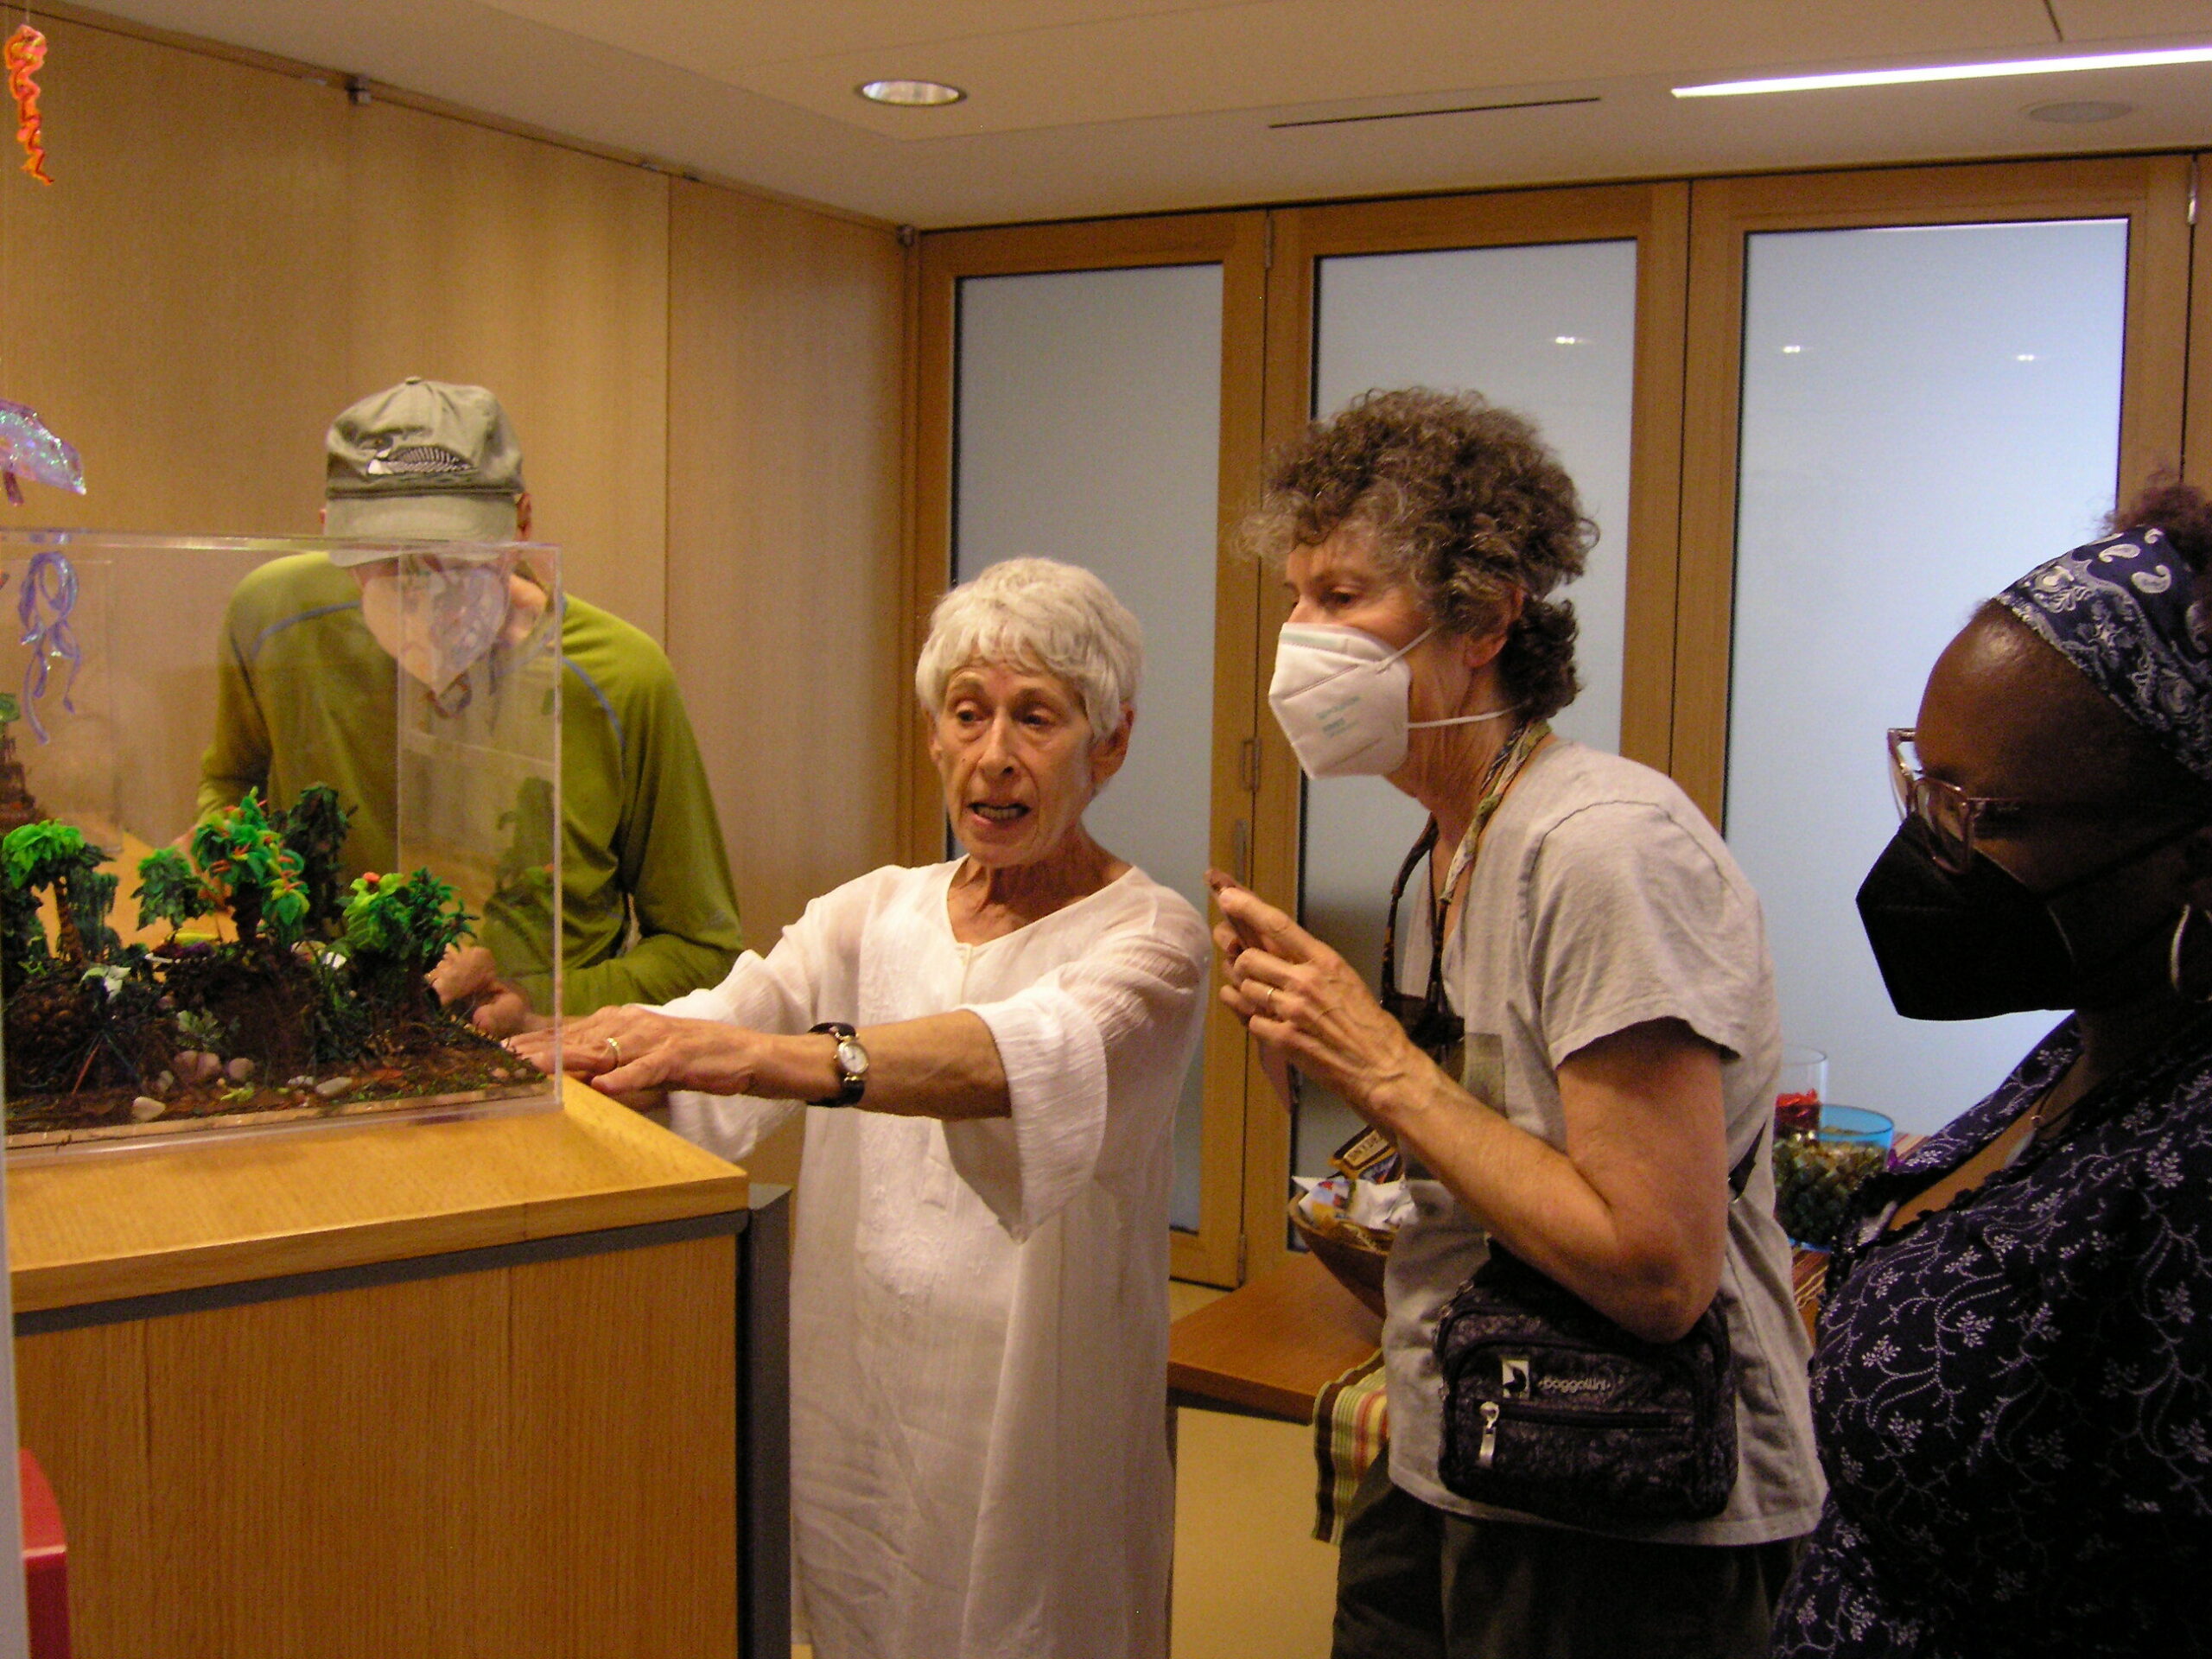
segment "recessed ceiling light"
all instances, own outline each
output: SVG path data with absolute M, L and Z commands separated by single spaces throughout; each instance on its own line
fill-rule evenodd
M 2135 106 L 2123 102 L 2099 100 L 2052 102 L 2033 106 L 2025 111 L 2029 118 L 2057 124 L 2080 124 L 2098 123 L 2119 118 L 2133 112 Z
M 1554 336 L 1554 344 L 1563 346 L 1572 346 L 1582 343 L 1581 337 L 1564 334 Z
M 2212 45 L 2155 50 L 2061 56 L 2024 60 L 1781 77 L 1673 87 L 1676 98 L 1732 96 L 1781 92 L 1821 90 L 2177 65 L 2212 61 Z
M 1803 350 L 1802 346 L 1798 344 L 1788 344 L 1782 346 L 1781 350 L 1783 354 L 1801 354 Z
M 855 88 L 857 94 L 873 102 L 903 107 L 926 107 L 945 105 L 961 101 L 967 96 L 963 90 L 951 86 L 926 80 L 906 79 L 880 79 L 862 84 Z

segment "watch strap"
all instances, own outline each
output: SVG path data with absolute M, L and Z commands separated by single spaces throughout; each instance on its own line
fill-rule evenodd
M 856 1029 L 848 1022 L 827 1021 L 810 1027 L 809 1034 L 829 1034 L 837 1039 L 837 1046 L 832 1055 L 839 1069 L 840 1086 L 837 1094 L 806 1102 L 810 1105 L 832 1107 L 854 1105 L 863 1097 L 866 1082 L 865 1071 L 850 1070 L 845 1062 L 843 1051 L 848 1043 L 858 1049 Z

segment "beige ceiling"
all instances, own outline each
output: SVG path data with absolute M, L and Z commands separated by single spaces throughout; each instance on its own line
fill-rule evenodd
M 381 79 L 519 120 L 896 221 L 930 226 L 1600 177 L 2212 143 L 2212 66 L 1743 99 L 1677 101 L 1668 89 L 1683 81 L 1780 71 L 2053 53 L 2069 45 L 2212 43 L 2210 0 L 109 0 L 124 15 Z M 966 87 L 966 102 L 935 111 L 887 110 L 855 97 L 855 84 L 880 77 L 927 77 Z M 2033 105 L 2083 98 L 2126 101 L 2135 112 L 2095 126 L 2056 126 L 2025 118 Z M 1518 104 L 1541 106 L 1440 114 L 1465 105 Z M 1375 114 L 1411 118 L 1299 124 Z

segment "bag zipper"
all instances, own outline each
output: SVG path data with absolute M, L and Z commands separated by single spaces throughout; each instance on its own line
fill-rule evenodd
M 1482 1433 L 1478 1450 L 1477 1466 L 1486 1470 L 1494 1467 L 1500 1420 L 1506 1414 L 1529 1421 L 1564 1422 L 1587 1428 L 1647 1427 L 1674 1423 L 1683 1414 L 1662 1408 L 1591 1413 L 1575 1408 L 1534 1402 L 1513 1402 L 1510 1406 L 1485 1399 L 1478 1407 Z
M 1484 1446 L 1494 1439 L 1495 1425 L 1501 1414 L 1528 1420 L 1563 1422 L 1595 1427 L 1624 1427 L 1667 1423 L 1691 1420 L 1693 1414 L 1660 1408 L 1607 1411 L 1591 1411 L 1567 1405 L 1537 1402 L 1497 1402 L 1484 1400 L 1479 1408 L 1484 1426 Z

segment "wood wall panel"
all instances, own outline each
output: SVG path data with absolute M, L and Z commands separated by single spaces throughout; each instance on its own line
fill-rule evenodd
M 83 452 L 89 493 L 80 499 L 34 485 L 27 511 L 5 510 L 9 521 L 171 533 L 312 534 L 321 499 L 320 435 L 346 395 L 343 318 L 348 307 L 343 93 L 74 23 L 52 22 L 42 104 L 53 187 L 41 187 L 11 167 L 0 171 L 0 395 L 31 404 Z
M 30 403 L 83 452 L 89 493 L 80 499 L 37 486 L 14 521 L 172 534 L 311 535 L 318 530 L 323 429 L 341 406 L 409 373 L 487 383 L 499 392 L 522 439 L 543 537 L 564 541 L 569 585 L 659 634 L 664 627 L 667 181 L 663 176 L 465 123 L 383 104 L 355 107 L 333 87 L 103 30 L 56 21 L 46 85 L 54 186 L 0 169 L 0 395 Z M 200 755 L 211 734 L 217 620 L 245 559 L 168 562 L 162 605 L 122 615 L 110 650 L 152 694 L 128 710 L 128 820 L 162 839 L 191 820 Z
M 669 180 L 664 175 L 394 105 L 341 105 L 344 195 L 331 204 L 330 226 L 347 250 L 342 397 L 330 408 L 410 375 L 486 385 L 497 391 L 523 445 L 538 537 L 562 545 L 568 588 L 664 639 Z M 319 444 L 305 458 L 319 486 Z
M 54 186 L 42 188 L 11 168 L 0 176 L 0 300 L 10 317 L 0 347 L 0 394 L 31 403 L 85 454 L 89 493 L 81 501 L 43 490 L 22 520 L 171 534 L 312 535 L 318 526 L 322 429 L 344 404 L 410 373 L 490 384 L 501 396 L 522 439 L 543 536 L 569 543 L 572 586 L 659 634 L 664 620 L 667 180 L 662 175 L 461 121 L 382 103 L 353 106 L 340 88 L 57 20 L 43 85 Z
M 891 233 L 681 181 L 673 186 L 669 252 L 671 424 L 669 453 L 669 645 L 714 788 L 750 941 L 765 950 L 811 897 L 898 856 L 898 775 L 921 740 L 899 644 L 904 251 Z

